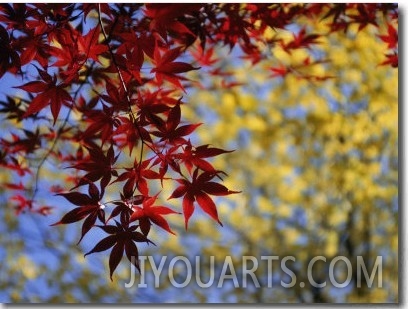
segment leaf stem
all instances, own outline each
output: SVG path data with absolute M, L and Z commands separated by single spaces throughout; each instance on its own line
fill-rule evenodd
M 126 85 L 121 71 L 117 62 L 112 48 L 109 43 L 109 39 L 107 34 L 103 25 L 101 10 L 101 5 L 102 4 L 98 3 L 98 19 L 101 30 L 104 37 L 106 46 L 107 46 L 112 59 L 112 62 L 115 67 L 119 77 L 121 85 L 125 93 L 126 98 L 128 105 L 128 112 L 129 116 L 137 130 L 139 137 L 141 141 L 141 147 L 139 156 L 139 166 L 141 165 L 143 158 L 144 148 L 144 144 L 154 151 L 150 145 L 146 144 L 142 136 L 142 133 L 136 118 L 135 117 L 132 110 L 132 106 L 130 96 Z M 138 186 L 139 180 L 141 176 L 139 168 L 138 173 L 138 179 L 135 186 L 133 190 L 133 194 Z

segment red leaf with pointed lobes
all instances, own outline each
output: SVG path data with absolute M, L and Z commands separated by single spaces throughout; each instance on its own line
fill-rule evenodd
M 33 61 L 37 61 L 45 69 L 48 65 L 50 55 L 50 51 L 52 50 L 51 46 L 45 40 L 42 35 L 32 35 L 31 31 L 31 35 L 26 37 L 23 44 L 24 48 L 21 52 L 20 59 L 22 67 L 23 66 L 32 62 Z
M 312 44 L 317 44 L 321 43 L 318 40 L 320 36 L 321 35 L 314 34 L 310 34 L 306 35 L 306 29 L 302 28 L 300 32 L 296 35 L 293 35 L 293 40 L 286 44 L 285 43 L 281 43 L 282 46 L 285 51 L 289 53 L 291 49 L 304 48 L 308 48 Z
M 125 252 L 128 259 L 138 270 L 140 273 L 140 269 L 138 257 L 139 255 L 137 247 L 133 242 L 126 242 L 125 245 Z
M 92 59 L 95 61 L 99 62 L 99 55 L 100 55 L 105 52 L 108 51 L 108 46 L 104 44 L 100 44 L 98 43 L 100 32 L 100 28 L 101 27 L 97 26 L 94 28 L 89 30 L 89 31 L 86 35 L 80 36 L 79 35 L 78 46 L 78 51 L 83 54 Z
M 23 196 L 19 194 L 16 195 L 11 197 L 11 199 L 19 204 L 14 207 L 17 215 L 21 213 L 21 212 L 25 212 L 27 210 L 31 210 L 32 208 L 32 200 L 27 199 Z
M 396 48 L 398 43 L 398 33 L 396 29 L 390 24 L 388 26 L 388 31 L 387 35 L 379 35 L 379 38 L 384 42 L 388 44 L 388 48 L 391 49 Z
M 106 221 L 107 222 L 108 222 L 113 218 L 119 215 L 120 215 L 120 221 L 123 222 L 128 222 L 130 217 L 133 212 L 128 203 L 120 202 L 116 202 L 115 204 L 117 205 L 112 211 L 109 217 Z
M 121 260 L 123 256 L 123 252 L 126 251 L 126 254 L 129 260 L 135 264 L 138 269 L 138 251 L 135 242 L 143 242 L 152 243 L 147 237 L 139 232 L 135 231 L 137 228 L 137 226 L 124 226 L 116 222 L 116 226 L 112 225 L 98 226 L 100 228 L 104 231 L 110 235 L 98 242 L 93 249 L 86 253 L 84 256 L 86 256 L 93 253 L 105 251 L 112 247 L 109 260 L 110 275 L 111 281 L 114 272 Z M 134 261 L 131 260 L 133 256 Z
M 211 47 L 205 50 L 199 45 L 198 46 L 197 51 L 194 50 L 190 51 L 191 54 L 200 65 L 207 66 L 212 66 L 217 63 L 221 59 L 214 58 L 214 47 Z
M 145 15 L 151 19 L 149 27 L 151 31 L 157 31 L 163 39 L 167 40 L 167 32 L 174 32 L 177 34 L 189 34 L 194 37 L 194 35 L 187 26 L 177 20 L 177 16 L 178 17 L 198 11 L 204 4 L 179 4 L 168 4 L 151 3 L 146 4 Z
M 116 242 L 116 237 L 115 235 L 111 235 L 107 237 L 98 242 L 93 249 L 84 255 L 85 256 L 86 256 L 93 253 L 100 252 L 107 250 L 113 246 Z
M 192 215 L 194 211 L 194 202 L 195 200 L 194 195 L 188 194 L 188 193 L 184 196 L 182 205 L 183 207 L 183 212 L 185 219 L 185 228 L 187 231 L 188 227 L 188 222 Z
M 83 133 L 83 138 L 85 139 L 101 135 L 102 144 L 103 146 L 106 141 L 110 140 L 113 134 L 114 119 L 113 114 L 113 108 L 109 108 L 105 106 L 103 110 L 95 110 L 85 111 L 84 114 L 86 118 L 88 125 L 87 129 Z
M 176 145 L 180 143 L 185 143 L 187 142 L 183 137 L 188 135 L 192 133 L 196 128 L 203 123 L 195 124 L 191 124 L 185 125 L 178 127 L 180 123 L 181 113 L 180 107 L 180 103 L 179 103 L 171 109 L 169 113 L 167 118 L 167 122 L 157 127 L 158 131 L 153 131 L 152 134 L 158 137 L 161 137 L 161 141 L 167 140 L 171 143 Z
M 223 226 L 221 222 L 218 217 L 218 213 L 215 205 L 213 201 L 206 193 L 202 192 L 200 192 L 200 193 L 196 195 L 196 200 L 200 207 L 216 221 L 222 226 Z
M 181 185 L 173 191 L 172 195 L 167 199 L 178 198 L 184 195 L 183 202 L 183 211 L 185 219 L 185 226 L 187 230 L 189 220 L 194 211 L 194 201 L 197 201 L 198 205 L 217 222 L 222 225 L 218 217 L 218 214 L 214 203 L 208 194 L 219 196 L 240 193 L 240 191 L 233 191 L 229 190 L 223 185 L 210 181 L 216 176 L 218 176 L 219 172 L 202 172 L 200 175 L 198 167 L 193 173 L 191 182 L 185 179 L 175 179 Z
M 119 155 L 119 154 L 115 156 L 113 145 L 109 148 L 106 155 L 105 155 L 104 151 L 95 145 L 91 147 L 87 147 L 90 155 L 89 159 L 80 161 L 78 164 L 70 167 L 82 170 L 87 171 L 86 175 L 82 177 L 79 183 L 75 188 L 84 185 L 94 182 L 101 179 L 101 188 L 103 191 L 109 183 L 111 179 L 112 175 L 117 176 L 117 171 L 111 167 L 116 161 Z
M 130 218 L 131 222 L 136 220 L 140 221 L 142 228 L 142 232 L 147 236 L 150 229 L 151 222 L 159 226 L 170 233 L 175 234 L 171 229 L 169 225 L 166 220 L 162 217 L 163 215 L 174 214 L 180 214 L 167 207 L 161 206 L 153 206 L 153 205 L 157 198 L 157 195 L 144 200 L 141 207 L 137 206 L 134 207 L 134 211 Z
M 378 27 L 378 25 L 376 19 L 376 15 L 377 11 L 375 7 L 372 7 L 377 5 L 375 4 L 366 4 L 358 3 L 360 4 L 356 4 L 357 8 L 358 14 L 349 14 L 349 17 L 353 20 L 351 21 L 360 24 L 358 29 L 359 31 L 363 29 L 369 24 L 371 24 Z
M 30 82 L 24 85 L 16 87 L 24 90 L 30 92 L 38 93 L 36 97 L 31 101 L 26 111 L 23 116 L 23 118 L 31 115 L 40 111 L 48 105 L 51 105 L 51 111 L 53 116 L 54 122 L 54 126 L 58 116 L 58 115 L 62 105 L 70 106 L 73 100 L 69 94 L 65 89 L 66 85 L 62 84 L 56 85 L 56 77 L 52 78 L 47 72 L 39 69 L 37 69 L 39 74 L 45 82 L 38 81 Z
M 240 191 L 232 191 L 226 188 L 225 186 L 215 182 L 205 182 L 202 186 L 202 190 L 207 193 L 212 195 L 219 196 L 225 196 L 227 195 L 241 193 Z
M 63 224 L 68 224 L 76 222 L 86 218 L 82 225 L 82 232 L 78 244 L 82 241 L 83 238 L 95 224 L 97 217 L 101 222 L 105 223 L 105 217 L 104 206 L 99 202 L 103 195 L 103 191 L 100 192 L 95 184 L 89 182 L 89 186 L 88 190 L 89 196 L 85 194 L 77 192 L 72 192 L 55 194 L 62 196 L 72 203 L 81 207 L 77 207 L 70 211 L 66 214 L 57 222 L 51 225 L 52 226 Z
M 380 64 L 381 65 L 390 65 L 395 68 L 399 67 L 398 66 L 398 54 L 396 53 L 392 53 L 394 54 L 387 54 L 385 55 L 387 59 Z
M 152 159 L 144 160 L 140 165 L 138 159 L 135 159 L 133 168 L 126 168 L 126 171 L 118 176 L 114 183 L 127 180 L 124 186 L 124 192 L 133 192 L 135 185 L 142 195 L 147 196 L 149 191 L 148 186 L 146 179 L 159 179 L 162 177 L 158 173 L 152 170 L 150 164 Z
M 112 277 L 115 270 L 119 264 L 123 256 L 123 252 L 125 247 L 125 245 L 123 241 L 118 241 L 114 246 L 112 249 L 109 260 L 110 276 L 111 281 L 112 279 Z
M 56 225 L 73 223 L 81 220 L 87 216 L 95 210 L 93 206 L 84 206 L 82 207 L 77 207 L 70 211 L 61 218 L 61 220 L 53 224 L 50 225 L 52 226 L 56 226 Z
M 206 158 L 217 156 L 225 153 L 229 153 L 234 151 L 229 151 L 217 148 L 212 148 L 208 145 L 204 145 L 194 148 L 192 146 L 190 141 L 188 141 L 186 146 L 183 148 L 183 152 L 176 154 L 176 157 L 181 160 L 182 164 L 183 162 L 191 175 L 192 174 L 192 170 L 194 166 L 201 168 L 204 171 L 211 172 L 215 172 L 214 167 L 208 162 L 203 159 Z
M 157 82 L 162 83 L 163 78 L 164 79 L 172 83 L 181 89 L 184 90 L 179 81 L 182 78 L 179 76 L 177 74 L 200 69 L 200 67 L 195 68 L 190 64 L 182 62 L 173 62 L 181 54 L 182 47 L 179 47 L 166 51 L 162 56 L 158 47 L 157 46 L 155 50 L 154 57 L 156 67 L 151 70 L 151 73 L 156 73 Z
M 82 193 L 76 192 L 70 192 L 66 193 L 60 193 L 55 195 L 59 195 L 62 196 L 65 198 L 70 202 L 75 205 L 80 206 L 91 204 L 94 202 L 88 195 Z
M 28 82 L 28 83 L 21 86 L 15 87 L 24 90 L 28 92 L 35 92 L 33 93 L 43 92 L 49 88 L 49 86 L 47 83 L 39 81 L 31 81 L 33 82 Z

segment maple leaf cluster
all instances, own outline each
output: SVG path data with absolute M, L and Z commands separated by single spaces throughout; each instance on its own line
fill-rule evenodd
M 318 44 L 321 34 L 311 33 L 304 27 L 288 42 L 263 39 L 266 29 L 284 29 L 301 16 L 321 17 L 331 24 L 332 31 L 346 31 L 350 24 L 357 23 L 361 29 L 370 24 L 376 26 L 379 12 L 391 20 L 398 18 L 397 5 L 385 4 L 156 4 L 127 3 L 47 4 L 10 4 L 2 3 L 0 9 L 0 80 L 7 74 L 18 76 L 24 83 L 14 88 L 25 95 L 9 96 L 0 103 L 5 120 L 20 124 L 8 136 L 0 138 L 0 167 L 21 176 L 22 181 L 5 184 L 6 188 L 15 192 L 11 199 L 16 205 L 16 213 L 29 211 L 47 215 L 54 205 L 40 205 L 37 196 L 39 189 L 38 181 L 43 164 L 52 160 L 66 172 L 64 188 L 53 184 L 49 190 L 74 205 L 55 225 L 82 222 L 80 242 L 92 228 L 97 228 L 108 234 L 86 254 L 111 250 L 109 261 L 111 279 L 124 254 L 138 267 L 138 243 L 153 243 L 149 238 L 151 229 L 157 227 L 175 235 L 167 215 L 183 215 L 186 229 L 196 207 L 200 207 L 211 219 L 222 225 L 215 202 L 215 197 L 239 193 L 228 189 L 222 183 L 223 173 L 211 164 L 211 158 L 231 152 L 209 145 L 194 145 L 189 137 L 201 124 L 186 123 L 182 118 L 183 94 L 201 81 L 191 82 L 185 73 L 206 67 L 211 69 L 210 76 L 226 76 L 215 51 L 218 46 L 239 47 L 255 66 L 264 56 L 257 41 L 272 46 L 279 44 L 289 53 L 296 49 L 309 49 Z M 398 37 L 397 30 L 390 24 L 387 33 L 378 37 L 396 51 L 385 64 L 398 65 L 397 45 Z M 173 209 L 157 201 L 165 199 L 181 199 L 181 210 Z M 271 69 L 275 76 L 284 76 L 295 69 L 282 66 Z M 162 197 L 162 188 L 174 185 L 171 196 Z M 321 61 L 308 58 L 302 63 L 305 68 Z M 119 186 L 116 199 L 109 199 L 108 191 Z M 35 166 L 27 162 L 36 156 L 41 156 L 40 163 Z M 223 82 L 222 87 L 232 87 L 238 84 Z M 30 187 L 27 176 L 31 176 L 35 184 Z

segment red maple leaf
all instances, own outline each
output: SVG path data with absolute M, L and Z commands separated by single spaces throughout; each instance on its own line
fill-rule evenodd
M 229 190 L 224 186 L 218 183 L 211 181 L 214 177 L 218 176 L 219 172 L 203 172 L 198 175 L 199 169 L 196 169 L 193 174 L 191 181 L 184 179 L 175 179 L 180 185 L 172 194 L 168 199 L 177 198 L 184 196 L 183 201 L 183 212 L 185 219 L 185 226 L 187 230 L 189 220 L 194 211 L 194 202 L 196 201 L 201 208 L 205 212 L 222 226 L 222 224 L 218 217 L 217 209 L 213 201 L 209 195 L 222 196 L 231 194 L 240 193 L 240 191 L 233 191 Z
M 38 93 L 36 97 L 31 101 L 26 112 L 24 113 L 23 117 L 26 117 L 38 112 L 48 105 L 52 106 L 51 107 L 51 112 L 53 116 L 54 120 L 54 125 L 57 119 L 60 109 L 63 104 L 69 107 L 73 101 L 71 96 L 65 89 L 66 85 L 63 83 L 59 83 L 57 86 L 57 80 L 56 76 L 52 77 L 45 71 L 38 69 L 39 74 L 44 81 L 33 81 L 28 83 L 21 86 L 16 87 L 24 90 L 28 92 Z
M 273 77 L 284 77 L 290 72 L 290 68 L 288 68 L 285 66 L 281 64 L 276 67 L 271 67 L 270 70 L 274 73 L 270 76 Z
M 133 192 L 136 186 L 140 193 L 141 193 L 145 196 L 149 195 L 148 194 L 148 185 L 146 179 L 159 179 L 160 175 L 152 170 L 152 169 L 148 167 L 151 161 L 151 159 L 146 160 L 140 163 L 135 159 L 133 168 L 126 168 L 126 171 L 118 176 L 116 180 L 112 183 L 123 181 L 126 180 L 124 187 L 124 192 Z
M 93 183 L 89 183 L 88 193 L 89 195 L 77 192 L 60 193 L 56 195 L 62 196 L 74 205 L 79 206 L 73 209 L 67 213 L 57 222 L 51 225 L 53 226 L 63 224 L 68 224 L 76 222 L 86 218 L 82 226 L 82 230 L 81 237 L 78 243 L 82 240 L 86 233 L 93 227 L 98 217 L 100 221 L 105 222 L 105 215 L 104 206 L 100 202 L 104 192 L 99 192 L 98 188 Z
M 0 58 L 0 79 L 8 71 L 15 73 L 21 68 L 20 58 L 17 52 L 13 46 L 11 40 L 8 33 L 4 27 L 0 25 L 0 51 L 1 49 Z
M 109 183 L 111 179 L 112 175 L 117 177 L 117 171 L 111 167 L 116 161 L 119 155 L 115 156 L 113 145 L 108 149 L 106 156 L 100 148 L 96 147 L 87 147 L 90 157 L 75 165 L 70 167 L 82 170 L 87 171 L 87 175 L 83 176 L 79 183 L 75 188 L 84 185 L 88 184 L 90 181 L 94 182 L 101 179 L 101 189 L 103 190 Z
M 8 29 L 20 29 L 25 28 L 27 19 L 30 17 L 30 12 L 27 8 L 26 4 L 22 3 L 14 3 L 11 5 L 6 3 L 2 3 L 0 10 L 0 22 L 4 22 L 7 26 Z
M 191 54 L 198 63 L 203 66 L 206 66 L 210 67 L 216 64 L 216 63 L 220 61 L 220 59 L 218 58 L 214 58 L 214 47 L 210 47 L 210 48 L 204 50 L 199 44 L 196 51 L 194 49 L 190 51 Z
M 177 159 L 176 161 L 175 159 L 177 155 L 176 152 L 180 146 L 181 145 L 179 145 L 171 147 L 162 153 L 158 153 L 157 156 L 152 165 L 152 167 L 158 164 L 160 164 L 159 171 L 160 178 L 163 186 L 163 182 L 164 176 L 165 175 L 167 171 L 169 166 L 176 172 L 180 174 L 182 173 Z
M 89 125 L 83 134 L 84 139 L 90 138 L 100 134 L 102 145 L 104 145 L 106 141 L 110 140 L 112 136 L 114 123 L 113 112 L 113 108 L 110 108 L 103 104 L 102 103 L 103 110 L 86 110 L 82 113 L 86 116 L 86 121 Z
M 110 276 L 111 280 L 114 272 L 121 260 L 125 251 L 128 260 L 140 271 L 140 268 L 138 258 L 139 255 L 137 247 L 135 243 L 140 242 L 153 243 L 144 235 L 136 230 L 138 226 L 136 225 L 130 226 L 126 224 L 124 225 L 115 221 L 116 225 L 97 226 L 110 235 L 98 242 L 92 250 L 85 254 L 85 256 L 97 252 L 105 251 L 112 247 L 109 260 Z
M 308 48 L 312 44 L 320 44 L 317 40 L 320 36 L 316 34 L 310 34 L 306 35 L 306 29 L 302 28 L 300 32 L 296 35 L 294 33 L 293 38 L 293 40 L 285 44 L 286 43 L 281 43 L 284 50 L 289 53 L 291 49 L 304 48 Z
M 150 230 L 152 223 L 156 224 L 165 230 L 170 233 L 175 234 L 171 229 L 167 221 L 163 217 L 163 215 L 174 214 L 180 214 L 167 207 L 163 206 L 153 206 L 157 198 L 157 194 L 156 196 L 150 197 L 143 200 L 142 207 L 138 206 L 133 207 L 133 213 L 130 218 L 130 222 L 138 220 L 142 232 L 146 237 Z
M 16 202 L 15 209 L 16 214 L 18 215 L 21 213 L 26 211 L 27 210 L 31 211 L 33 206 L 33 201 L 25 198 L 25 197 L 19 194 L 12 196 L 11 199 L 12 201 Z
M 0 145 L 7 149 L 7 153 L 15 153 L 22 152 L 28 154 L 35 152 L 35 150 L 41 147 L 41 140 L 38 128 L 34 133 L 28 130 L 23 130 L 24 134 L 25 134 L 26 138 L 21 137 L 11 132 L 12 141 L 10 141 L 3 139 L 0 140 Z
M 100 44 L 99 42 L 100 28 L 101 27 L 97 26 L 94 28 L 89 30 L 89 31 L 86 35 L 80 36 L 78 38 L 78 52 L 81 54 L 87 55 L 87 58 L 91 58 L 95 61 L 99 62 L 99 61 L 98 57 L 103 53 L 107 51 L 108 51 L 108 46 L 105 44 Z
M 117 144 L 121 149 L 127 146 L 129 149 L 130 156 L 132 152 L 136 145 L 138 144 L 139 140 L 143 140 L 143 142 L 152 142 L 149 132 L 144 128 L 142 126 L 136 127 L 138 125 L 130 119 L 126 117 L 117 117 L 118 123 L 119 123 L 114 133 L 114 139 Z
M 217 156 L 221 154 L 233 152 L 231 151 L 227 151 L 222 149 L 209 147 L 209 145 L 204 145 L 197 147 L 193 147 L 190 141 L 183 147 L 183 152 L 175 155 L 176 158 L 180 159 L 180 163 L 184 163 L 191 176 L 193 167 L 195 166 L 199 168 L 204 171 L 210 172 L 214 172 L 216 171 L 212 165 L 207 161 L 203 159 L 207 158 Z
M 378 27 L 377 21 L 376 20 L 376 16 L 377 12 L 376 7 L 377 4 L 373 3 L 368 3 L 364 4 L 362 3 L 358 3 L 357 5 L 356 3 L 358 13 L 356 14 L 349 14 L 349 16 L 352 20 L 354 22 L 360 25 L 358 29 L 359 31 L 363 29 L 369 24 L 371 24 Z
M 27 167 L 22 165 L 20 161 L 13 157 L 10 157 L 11 162 L 7 162 L 3 159 L 0 160 L 0 166 L 1 166 L 10 170 L 15 171 L 17 172 L 19 176 L 23 176 L 27 173 L 32 174 L 31 170 Z M 3 153 L 1 151 L 0 153 L 0 157 L 3 157 Z
M 145 13 L 147 17 L 151 18 L 150 27 L 151 31 L 157 31 L 163 39 L 167 39 L 167 32 L 175 33 L 180 34 L 187 34 L 193 36 L 195 36 L 188 27 L 184 24 L 177 20 L 177 17 L 183 16 L 190 13 L 197 11 L 204 5 L 202 4 L 188 4 L 190 3 L 182 4 L 155 4 L 151 3 L 146 5 Z
M 172 83 L 181 89 L 184 90 L 183 86 L 181 85 L 180 80 L 186 79 L 177 75 L 177 74 L 200 69 L 200 67 L 195 68 L 190 64 L 183 62 L 174 61 L 181 55 L 182 47 L 178 47 L 167 51 L 162 55 L 159 48 L 157 46 L 154 53 L 155 68 L 152 69 L 151 72 L 156 74 L 156 78 L 159 84 L 166 80 Z
M 381 65 L 390 65 L 395 68 L 399 67 L 398 66 L 398 55 L 397 53 L 393 53 L 391 54 L 387 54 L 385 55 L 387 59 L 380 64 Z
M 396 29 L 390 24 L 388 26 L 388 31 L 387 35 L 379 35 L 379 38 L 384 42 L 388 44 L 388 48 L 391 49 L 396 48 L 398 43 L 398 33 Z
M 168 112 L 171 108 L 169 104 L 173 105 L 178 104 L 178 101 L 173 102 L 169 102 L 169 96 L 171 92 L 169 91 L 159 91 L 151 92 L 147 90 L 142 93 L 139 92 L 138 96 L 137 105 L 138 109 L 139 109 L 137 113 L 140 125 L 143 126 L 151 124 L 158 126 L 162 125 L 164 121 L 163 121 L 159 115 Z
M 154 135 L 161 138 L 160 142 L 167 140 L 168 142 L 173 144 L 184 143 L 186 142 L 183 137 L 192 133 L 197 127 L 201 125 L 201 123 L 197 124 L 190 124 L 179 126 L 181 118 L 181 110 L 180 106 L 181 102 L 179 100 L 179 103 L 173 107 L 170 111 L 166 122 L 161 122 L 157 127 L 158 131 L 150 132 Z
M 125 191 L 124 189 L 124 192 L 121 196 L 121 201 L 114 201 L 113 204 L 117 206 L 113 209 L 110 216 L 107 220 L 106 222 L 119 215 L 120 215 L 120 222 L 125 222 L 129 223 L 130 217 L 133 213 L 133 209 L 136 205 L 140 205 L 144 200 L 145 196 L 141 195 L 137 195 L 133 196 L 133 192 L 131 191 Z

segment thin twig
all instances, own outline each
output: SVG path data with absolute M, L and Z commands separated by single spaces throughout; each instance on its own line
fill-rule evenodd
M 70 117 L 71 111 L 72 113 L 72 108 L 70 108 L 62 124 L 58 130 L 56 135 L 51 146 L 38 165 L 37 168 L 35 179 L 35 186 L 31 199 L 33 203 L 38 192 L 38 188 L 40 173 L 43 166 L 46 161 L 50 155 L 54 150 L 60 137 L 66 126 Z M 80 84 L 73 97 L 73 98 L 74 103 L 81 89 L 85 84 L 86 83 L 81 83 L 83 84 Z M 87 72 L 86 78 L 88 78 L 92 69 L 94 64 L 92 64 L 89 68 Z
M 141 141 L 141 145 L 139 161 L 139 167 L 140 167 L 143 159 L 144 147 L 145 144 L 151 149 L 155 152 L 143 139 L 141 130 L 134 115 L 132 110 L 132 106 L 130 96 L 121 71 L 117 62 L 112 48 L 109 43 L 109 39 L 104 27 L 101 14 L 101 7 L 98 3 L 98 17 L 100 28 L 101 26 L 102 33 L 112 59 L 112 62 L 115 67 L 119 77 L 121 85 L 125 93 L 126 98 L 128 105 L 128 114 L 136 128 Z M 139 181 L 141 177 L 140 168 L 138 170 L 138 179 L 134 188 L 133 193 L 134 195 L 135 190 L 138 186 Z

